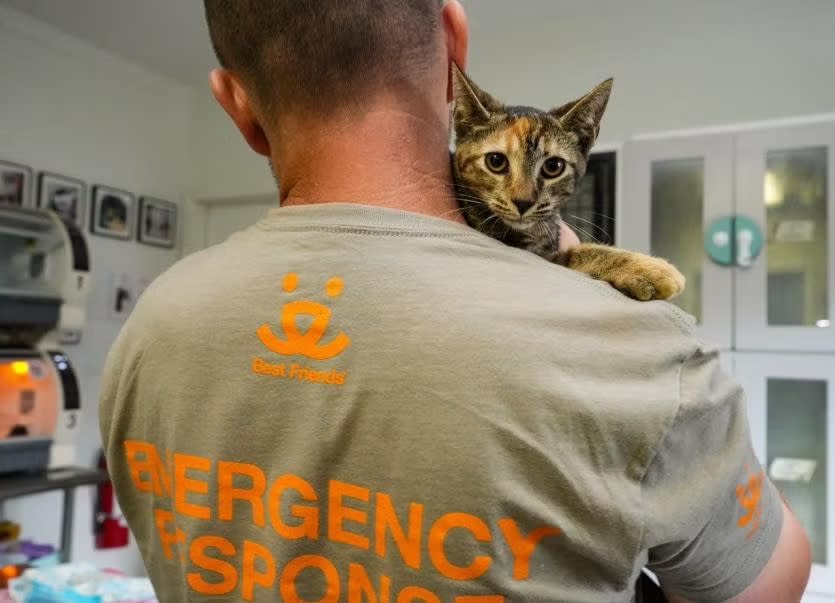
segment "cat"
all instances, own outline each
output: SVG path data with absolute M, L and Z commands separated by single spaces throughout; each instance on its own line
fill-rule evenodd
M 470 226 L 508 245 L 530 251 L 548 260 L 606 282 L 628 296 L 641 301 L 672 299 L 683 291 L 686 279 L 673 265 L 663 259 L 598 244 L 582 244 L 562 254 L 558 250 L 562 208 L 573 196 L 586 170 L 589 154 L 596 141 L 614 80 L 606 80 L 582 98 L 548 111 L 528 107 L 505 105 L 477 86 L 464 72 L 453 65 L 455 145 L 452 158 L 456 195 L 460 210 Z

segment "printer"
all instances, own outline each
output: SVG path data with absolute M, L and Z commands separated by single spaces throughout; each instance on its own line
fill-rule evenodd
M 0 473 L 41 471 L 51 466 L 60 466 L 72 463 L 75 442 L 80 426 L 80 393 L 74 370 L 61 346 L 78 343 L 86 317 L 86 303 L 90 287 L 90 268 L 88 248 L 84 236 L 78 228 L 52 211 L 0 206 Z

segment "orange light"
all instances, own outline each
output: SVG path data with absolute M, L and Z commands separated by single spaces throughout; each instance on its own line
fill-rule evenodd
M 29 374 L 29 363 L 24 361 L 16 361 L 11 363 L 11 369 L 13 374 L 17 376 L 25 376 Z

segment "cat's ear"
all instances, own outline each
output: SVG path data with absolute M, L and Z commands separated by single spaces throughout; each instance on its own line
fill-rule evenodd
M 601 83 L 592 91 L 582 98 L 552 110 L 551 114 L 558 118 L 563 128 L 576 134 L 584 155 L 589 153 L 596 140 L 600 130 L 600 125 L 608 103 L 614 80 L 610 78 Z
M 454 118 L 456 133 L 459 136 L 478 126 L 487 125 L 492 115 L 503 111 L 503 104 L 489 94 L 479 88 L 454 62 L 452 68 L 454 103 Z

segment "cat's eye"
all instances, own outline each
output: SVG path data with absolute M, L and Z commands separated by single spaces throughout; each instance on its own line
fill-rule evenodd
M 497 152 L 487 153 L 485 160 L 488 169 L 495 174 L 506 174 L 509 168 L 509 161 L 506 155 Z
M 554 179 L 559 177 L 565 172 L 566 166 L 566 162 L 562 158 L 556 157 L 551 157 L 544 162 L 541 170 L 543 178 L 548 179 Z

